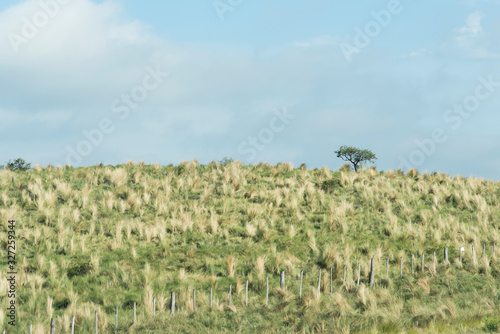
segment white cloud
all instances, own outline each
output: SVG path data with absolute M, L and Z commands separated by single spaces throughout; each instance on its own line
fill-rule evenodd
M 341 40 L 340 37 L 334 36 L 330 36 L 327 35 L 323 36 L 319 36 L 307 41 L 297 41 L 293 43 L 294 46 L 299 47 L 306 47 L 304 48 L 310 47 L 325 46 L 334 45 L 334 46 L 339 44 Z
M 408 54 L 403 56 L 403 58 L 422 58 L 428 56 L 432 54 L 432 52 L 424 48 L 413 51 L 412 51 Z
M 474 37 L 483 32 L 483 28 L 481 25 L 481 21 L 484 16 L 481 12 L 477 11 L 468 16 L 466 19 L 466 25 L 464 26 L 459 30 L 462 34 Z
M 29 114 L 6 110 L 0 108 L 0 118 L 2 121 L 0 124 L 0 128 L 4 129 L 9 128 L 24 126 L 30 123 L 34 123 L 39 126 L 42 126 L 50 128 L 55 128 L 63 124 L 70 119 L 70 113 L 63 111 L 42 111 Z
M 18 5 L 13 6 L 0 13 L 0 56 L 5 60 L 15 56 L 23 60 L 49 60 L 53 61 L 66 60 L 83 60 L 92 58 L 120 48 L 159 44 L 160 40 L 149 34 L 147 26 L 137 21 L 126 21 L 121 19 L 122 13 L 121 5 L 113 1 L 108 1 L 98 4 L 88 0 L 74 0 L 66 4 L 60 4 L 55 0 L 51 2 L 54 6 L 47 8 L 40 5 L 44 3 L 50 3 L 46 1 L 29 0 Z
M 459 28 L 455 29 L 454 41 L 457 48 L 467 56 L 475 58 L 493 58 L 497 56 L 495 53 L 489 50 L 489 43 L 488 36 L 483 29 L 482 20 L 484 18 L 484 14 L 478 11 L 469 14 L 465 21 L 465 25 Z

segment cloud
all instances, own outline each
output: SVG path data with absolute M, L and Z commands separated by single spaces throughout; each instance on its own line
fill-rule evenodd
M 5 110 L 0 108 L 0 118 L 2 121 L 0 124 L 0 129 L 16 128 L 17 127 L 25 126 L 29 124 L 34 124 L 38 126 L 43 126 L 47 128 L 56 128 L 62 124 L 64 124 L 70 118 L 70 114 L 64 111 L 44 111 L 36 112 L 28 114 Z
M 476 11 L 468 16 L 466 19 L 466 25 L 459 29 L 459 32 L 465 36 L 474 37 L 483 32 L 483 28 L 481 25 L 481 21 L 484 16 L 483 14 L 478 11 Z
M 319 36 L 307 41 L 297 41 L 293 43 L 294 46 L 299 47 L 310 48 L 308 47 L 329 46 L 335 46 L 339 44 L 341 40 L 341 38 L 337 36 L 330 36 L 327 35 L 323 36 Z
M 74 147 L 87 137 L 82 133 L 98 128 L 102 118 L 110 118 L 117 130 L 103 137 L 102 143 L 83 159 L 81 165 L 100 163 L 120 163 L 130 159 L 175 163 L 195 157 L 203 163 L 226 156 L 244 160 L 238 152 L 238 144 L 268 127 L 273 109 L 288 108 L 298 117 L 257 155 L 256 161 L 274 161 L 291 160 L 297 165 L 306 161 L 309 167 L 342 164 L 331 155 L 332 149 L 347 144 L 373 149 L 381 158 L 379 168 L 395 168 L 399 153 L 413 147 L 400 144 L 409 136 L 425 135 L 427 130 L 418 122 L 442 102 L 448 107 L 449 99 L 478 76 L 461 67 L 447 69 L 428 57 L 425 64 L 415 61 L 410 67 L 393 59 L 390 53 L 368 50 L 358 63 L 347 66 L 342 54 L 336 46 L 342 39 L 327 35 L 286 44 L 273 44 L 270 52 L 256 56 L 251 49 L 240 44 L 175 43 L 155 35 L 147 24 L 128 18 L 120 3 L 113 1 L 96 2 L 88 0 L 75 0 L 61 7 L 59 13 L 16 52 L 9 43 L 9 34 L 22 34 L 23 24 L 41 10 L 38 1 L 28 0 L 0 12 L 0 116 L 3 135 L 0 162 L 19 156 L 43 165 L 56 162 L 65 163 L 67 145 Z M 124 120 L 111 110 L 113 102 L 142 83 L 148 66 L 172 73 Z M 478 29 L 477 19 L 454 31 L 458 35 L 477 39 L 486 34 L 486 29 Z M 427 50 L 415 48 L 411 56 L 417 58 L 426 54 Z M 456 80 L 459 71 L 465 79 Z
M 465 21 L 465 25 L 459 28 L 455 29 L 454 36 L 454 42 L 456 46 L 461 52 L 470 57 L 477 58 L 494 58 L 498 56 L 495 53 L 489 50 L 489 36 L 484 31 L 482 24 L 482 19 L 486 16 L 479 11 L 469 14 Z
M 427 56 L 432 55 L 432 52 L 424 48 L 413 51 L 412 51 L 408 54 L 404 55 L 403 58 L 422 58 Z
M 6 59 L 14 55 L 23 60 L 52 60 L 82 60 L 91 59 L 104 54 L 112 50 L 149 45 L 154 45 L 162 42 L 147 32 L 149 27 L 137 21 L 127 21 L 122 19 L 123 13 L 121 5 L 113 1 L 108 1 L 98 4 L 88 0 L 74 0 L 66 4 L 62 4 L 55 0 L 53 2 L 29 0 L 18 5 L 13 6 L 0 13 L 0 34 L 1 38 L 0 56 Z M 44 3 L 51 3 L 51 6 L 43 6 Z

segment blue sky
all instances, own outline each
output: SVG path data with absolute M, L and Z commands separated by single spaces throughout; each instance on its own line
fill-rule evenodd
M 0 163 L 18 157 L 40 164 L 84 166 L 101 163 L 118 164 L 130 160 L 166 164 L 195 159 L 202 163 L 229 157 L 253 164 L 261 161 L 305 163 L 311 168 L 326 166 L 336 169 L 344 163 L 333 153 L 341 144 L 374 150 L 378 158 L 376 166 L 383 170 L 415 167 L 422 171 L 436 171 L 499 180 L 500 160 L 500 58 L 500 0 L 427 1 L 395 0 L 362 2 L 306 0 L 191 0 L 162 2 L 68 0 L 4 1 L 0 5 Z

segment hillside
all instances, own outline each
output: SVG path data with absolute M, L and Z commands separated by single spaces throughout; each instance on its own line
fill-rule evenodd
M 482 179 L 454 177 L 438 173 L 420 174 L 414 169 L 407 173 L 369 169 L 360 172 L 294 169 L 290 164 L 243 166 L 238 162 L 199 164 L 195 161 L 177 166 L 133 164 L 79 168 L 37 168 L 28 172 L 0 171 L 1 258 L 0 305 L 7 305 L 7 220 L 16 219 L 17 249 L 17 317 L 19 333 L 28 333 L 29 324 L 33 324 L 33 333 L 49 333 L 50 318 L 55 318 L 57 333 L 68 332 L 74 314 L 78 333 L 90 333 L 94 327 L 94 310 L 98 312 L 100 333 L 114 333 L 116 305 L 119 313 L 119 332 L 137 333 L 222 332 L 316 332 L 411 333 L 445 332 L 478 333 L 494 327 L 500 313 L 500 206 L 500 184 Z M 369 284 L 370 261 L 373 257 L 375 266 L 373 288 Z M 0 311 L 0 320 L 9 331 L 7 312 L 3 306 Z M 176 314 L 170 315 L 171 291 L 176 293 Z M 265 309 L 266 275 L 269 280 L 269 306 Z M 280 288 L 280 272 L 285 271 L 285 289 Z M 137 323 L 132 326 L 134 301 L 137 306 Z M 301 270 L 303 274 L 302 299 L 298 296 Z M 322 272 L 320 298 L 318 294 L 319 268 Z M 248 308 L 245 303 L 246 279 L 248 283 Z M 196 292 L 196 309 L 193 313 L 193 288 Z M 361 268 L 360 283 L 357 287 L 358 262 Z M 230 283 L 232 291 L 232 303 L 227 302 Z M 213 291 L 213 306 L 209 306 L 210 287 Z M 448 250 L 449 264 L 444 261 L 444 248 Z M 400 279 L 400 258 L 403 257 L 403 275 Z M 155 317 L 152 312 L 153 297 L 156 303 Z M 459 248 L 464 247 L 461 264 Z M 385 271 L 389 259 L 389 279 Z M 410 267 L 414 255 L 414 273 Z M 330 294 L 330 270 L 333 274 Z M 424 253 L 424 270 L 420 265 Z M 344 265 L 347 277 L 343 282 Z

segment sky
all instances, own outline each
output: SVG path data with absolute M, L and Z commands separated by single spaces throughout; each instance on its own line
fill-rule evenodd
M 33 164 L 87 166 L 98 164 L 117 165 L 131 160 L 149 163 L 176 164 L 194 159 L 203 164 L 229 157 L 247 164 L 289 162 L 297 167 L 304 162 L 310 168 L 339 168 L 344 162 L 333 153 L 343 144 L 373 151 L 378 158 L 374 165 L 380 170 L 411 169 L 499 180 L 500 162 L 500 0 L 458 0 L 428 1 L 396 0 L 378 1 L 276 0 L 185 0 L 181 1 L 83 0 L 5 0 L 0 3 L 0 164 L 19 157 Z

